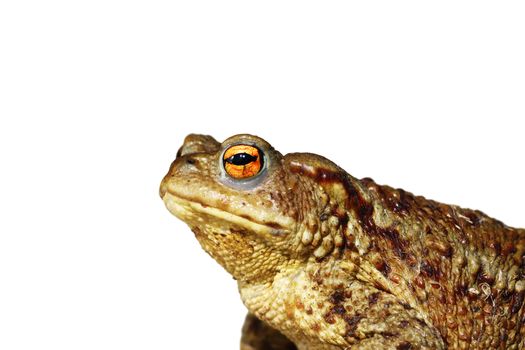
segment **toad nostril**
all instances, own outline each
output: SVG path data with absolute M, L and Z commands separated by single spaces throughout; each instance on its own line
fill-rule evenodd
M 192 158 L 187 158 L 186 161 L 187 164 L 193 165 L 197 162 Z

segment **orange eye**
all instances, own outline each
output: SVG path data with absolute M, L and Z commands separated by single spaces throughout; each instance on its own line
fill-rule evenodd
M 263 164 L 262 154 L 256 147 L 248 145 L 234 145 L 227 149 L 223 157 L 224 170 L 232 177 L 238 179 L 242 179 L 252 177 L 256 175 L 261 171 Z

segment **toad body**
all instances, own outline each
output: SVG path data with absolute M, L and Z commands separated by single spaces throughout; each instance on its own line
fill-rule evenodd
M 240 348 L 244 350 L 271 349 L 327 350 L 358 349 L 525 349 L 525 309 L 523 305 L 525 293 L 525 230 L 512 228 L 480 212 L 435 202 L 402 190 L 378 185 L 368 178 L 358 180 L 324 157 L 307 153 L 292 153 L 283 156 L 262 139 L 251 135 L 236 135 L 220 143 L 209 136 L 189 134 L 161 184 L 160 194 L 169 211 L 188 224 L 203 248 L 237 280 L 241 297 L 249 312 L 243 328 Z

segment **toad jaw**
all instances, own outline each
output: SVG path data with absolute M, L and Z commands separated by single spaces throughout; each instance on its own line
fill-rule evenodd
M 200 226 L 208 224 L 217 228 L 212 222 L 222 222 L 224 227 L 226 234 L 229 230 L 225 228 L 234 226 L 264 235 L 279 236 L 285 235 L 291 231 L 292 224 L 291 219 L 284 217 L 278 218 L 278 222 L 265 222 L 263 223 L 255 221 L 250 215 L 242 213 L 237 214 L 217 208 L 211 204 L 204 204 L 199 201 L 189 198 L 185 198 L 180 195 L 167 191 L 162 198 L 167 208 L 171 213 L 191 226 Z

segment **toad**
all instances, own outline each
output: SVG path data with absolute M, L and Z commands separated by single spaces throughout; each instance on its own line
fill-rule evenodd
M 262 138 L 245 134 L 234 136 L 220 143 L 208 135 L 188 135 L 160 186 L 160 195 L 169 211 L 188 225 L 204 250 L 229 272 L 237 282 L 241 298 L 249 311 L 242 330 L 240 349 L 245 350 L 270 349 L 328 350 L 357 349 L 525 349 L 525 343 L 525 230 L 510 227 L 478 211 L 439 203 L 405 191 L 377 184 L 369 178 L 357 179 L 323 156 L 307 153 L 281 154 Z

